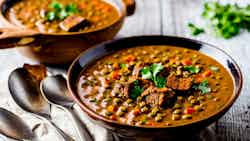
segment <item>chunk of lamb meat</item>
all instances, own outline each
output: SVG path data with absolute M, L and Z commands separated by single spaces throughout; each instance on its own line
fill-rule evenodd
M 145 99 L 146 103 L 152 107 L 164 107 L 168 106 L 172 104 L 175 98 L 175 94 L 174 93 L 171 89 L 165 88 L 154 88 L 150 87 L 143 92 L 145 92 L 143 96 L 145 97 Z
M 134 82 L 136 81 L 134 80 L 132 81 L 127 84 L 126 83 L 123 90 L 125 91 L 123 91 L 124 97 L 129 98 L 130 96 L 131 90 L 134 89 L 135 85 Z M 137 79 L 138 81 L 139 86 L 144 89 L 145 89 L 151 85 L 152 85 L 152 82 L 148 80 L 142 79 Z
M 118 83 L 116 83 L 111 91 L 110 95 L 111 93 L 111 97 L 112 96 L 123 98 L 127 98 L 126 89 L 127 89 L 127 85 L 122 84 Z
M 89 24 L 89 21 L 85 18 L 81 16 L 73 15 L 71 16 L 70 16 L 65 19 L 59 24 L 60 28 L 68 32 L 72 32 L 77 31 L 82 28 L 83 28 Z
M 167 66 L 164 66 L 163 70 L 159 73 L 159 76 L 166 77 L 168 76 L 170 71 L 171 71 L 171 68 Z
M 179 78 L 174 75 L 170 75 L 167 79 L 167 87 L 177 90 L 186 91 L 184 90 L 189 90 L 191 87 L 193 83 L 193 78 L 190 77 L 186 78 Z

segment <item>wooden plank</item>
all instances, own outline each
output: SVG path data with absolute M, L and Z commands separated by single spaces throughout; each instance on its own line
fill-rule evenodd
M 202 27 L 206 27 L 204 21 L 200 15 L 202 11 L 203 6 L 202 1 L 198 0 L 165 0 L 163 5 L 164 9 L 163 10 L 164 13 L 161 15 L 173 15 L 169 22 L 169 16 L 163 16 L 163 34 L 174 34 L 178 36 L 183 36 L 200 40 L 213 44 L 221 48 L 231 55 L 236 61 L 239 64 L 244 76 L 244 83 L 242 92 L 240 96 L 229 112 L 222 118 L 218 121 L 217 126 L 217 135 L 220 140 L 233 141 L 237 140 L 248 141 L 250 140 L 250 128 L 249 130 L 250 122 L 250 101 L 249 96 L 250 74 L 250 65 L 247 65 L 250 59 L 249 55 L 250 51 L 249 45 L 250 33 L 244 32 L 240 35 L 229 40 L 214 37 L 211 33 L 207 33 L 196 37 L 191 36 L 188 30 L 187 25 L 188 22 L 192 22 Z M 244 1 L 240 1 L 241 6 Z M 167 10 L 168 7 L 171 11 Z
M 152 0 L 136 0 L 137 4 L 136 11 L 134 15 L 130 17 L 127 17 L 123 26 L 117 37 L 124 37 L 138 35 L 161 34 L 161 16 L 160 11 L 161 13 L 159 6 L 160 8 L 160 0 L 154 0 L 152 3 Z
M 176 35 L 177 31 L 176 30 L 176 20 L 175 20 L 178 13 L 175 12 L 175 6 L 172 4 L 175 4 L 175 1 L 171 0 L 162 0 L 161 2 L 161 6 L 162 24 L 161 31 L 162 29 L 162 34 L 167 35 Z

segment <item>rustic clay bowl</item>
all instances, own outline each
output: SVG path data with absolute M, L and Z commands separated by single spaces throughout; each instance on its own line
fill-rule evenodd
M 233 59 L 226 53 L 222 50 L 212 45 L 198 41 L 185 38 L 178 37 L 164 36 L 139 36 L 137 37 L 123 38 L 107 42 L 99 45 L 86 51 L 79 56 L 73 63 L 70 68 L 68 72 L 68 87 L 70 91 L 72 96 L 77 103 L 81 108 L 89 117 L 94 122 L 118 134 L 119 136 L 127 138 L 132 138 L 139 137 L 148 139 L 153 137 L 153 140 L 161 140 L 158 138 L 173 138 L 180 137 L 185 138 L 186 135 L 191 135 L 200 131 L 223 116 L 230 108 L 233 104 L 239 95 L 242 87 L 242 74 L 239 67 Z M 171 126 L 163 128 L 149 127 L 139 127 L 131 126 L 119 123 L 106 118 L 96 113 L 81 101 L 76 89 L 77 81 L 81 71 L 85 69 L 89 64 L 94 62 L 104 56 L 125 48 L 131 48 L 137 46 L 142 46 L 144 45 L 170 45 L 193 49 L 196 50 L 213 58 L 223 65 L 228 71 L 231 75 L 233 79 L 234 83 L 234 92 L 231 98 L 227 104 L 225 104 L 222 110 L 207 118 L 202 120 L 180 126 Z
M 83 51 L 92 46 L 101 42 L 109 40 L 113 38 L 121 28 L 124 21 L 126 15 L 133 14 L 133 10 L 135 9 L 135 0 L 106 0 L 113 4 L 117 9 L 119 11 L 120 17 L 116 22 L 104 28 L 89 32 L 77 32 L 60 34 L 54 33 L 43 33 L 30 29 L 24 29 L 12 23 L 6 18 L 5 14 L 12 5 L 20 0 L 0 0 L 0 21 L 4 24 L 5 28 L 0 28 L 0 48 L 9 48 L 18 46 L 18 50 L 25 56 L 38 61 L 42 63 L 53 64 L 65 64 L 70 63 Z

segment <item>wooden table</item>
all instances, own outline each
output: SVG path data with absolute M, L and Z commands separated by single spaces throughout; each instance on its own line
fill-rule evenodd
M 187 27 L 187 23 L 191 21 L 196 24 L 202 26 L 207 25 L 201 17 L 202 7 L 202 0 L 137 0 L 137 10 L 135 14 L 127 19 L 122 29 L 116 37 L 121 37 L 139 35 L 157 34 L 166 35 L 183 36 L 193 38 L 213 44 L 224 50 L 232 56 L 240 66 L 244 76 L 244 82 L 243 89 L 240 96 L 229 112 L 217 122 L 215 131 L 219 141 L 250 141 L 250 93 L 249 95 L 250 87 L 250 65 L 248 64 L 250 61 L 250 33 L 243 31 L 240 35 L 228 40 L 214 37 L 210 32 L 196 37 L 191 36 Z M 10 97 L 8 90 L 7 83 L 8 74 L 15 68 L 24 64 L 22 63 L 35 63 L 30 60 L 21 56 L 14 49 L 0 50 L 0 87 L 1 85 L 0 94 L 1 97 L 0 102 L 0 106 L 15 112 L 25 118 L 30 118 L 35 123 L 39 122 L 35 119 L 32 119 L 29 115 L 22 112 L 14 103 Z M 70 127 L 70 124 L 66 122 L 62 122 L 60 118 L 64 114 L 59 111 L 56 111 L 54 116 L 56 121 L 61 123 L 61 127 L 74 136 L 72 130 L 64 127 Z M 97 136 L 102 134 L 103 129 L 91 129 Z M 248 0 L 237 0 L 241 4 L 246 4 Z M 99 141 L 104 140 L 102 136 L 96 139 Z

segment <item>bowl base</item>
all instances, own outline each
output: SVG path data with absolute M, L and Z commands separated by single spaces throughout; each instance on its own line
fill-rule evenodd
M 121 137 L 116 134 L 117 133 L 112 133 L 112 140 L 110 141 L 159 141 L 168 140 L 181 141 L 185 140 L 190 141 L 216 141 L 217 139 L 216 133 L 215 130 L 215 123 L 214 123 L 209 126 L 205 128 L 205 129 L 198 133 L 195 133 L 189 136 L 181 137 L 170 137 L 166 138 L 162 137 L 152 138 L 133 138 L 135 139 Z

